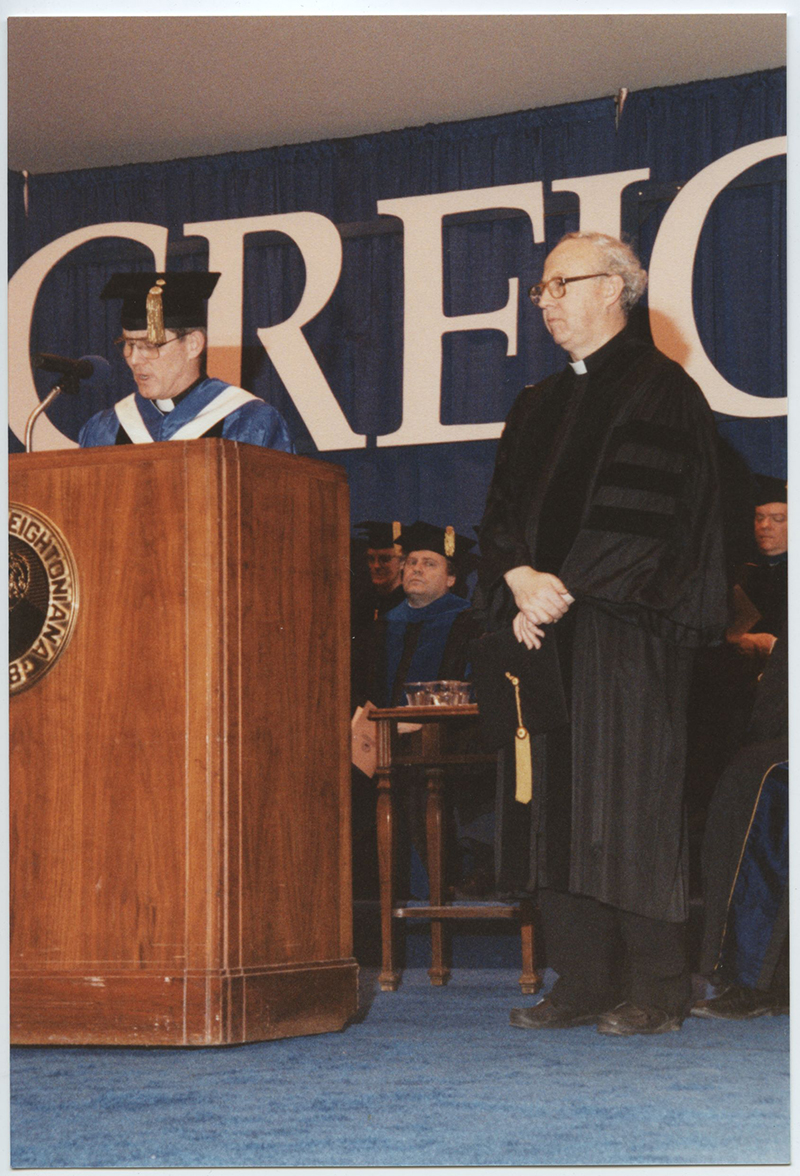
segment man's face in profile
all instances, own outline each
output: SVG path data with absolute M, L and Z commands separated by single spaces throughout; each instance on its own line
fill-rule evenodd
M 542 292 L 538 304 L 543 316 L 545 327 L 558 345 L 575 360 L 590 354 L 606 340 L 608 329 L 608 276 L 603 274 L 604 267 L 602 251 L 592 242 L 584 239 L 570 239 L 559 244 L 546 258 L 542 279 L 544 284 L 558 278 L 570 279 L 581 278 L 565 285 L 560 294 L 546 289 Z

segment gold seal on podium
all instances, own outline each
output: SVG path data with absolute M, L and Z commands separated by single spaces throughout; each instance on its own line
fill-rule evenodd
M 78 582 L 74 558 L 64 537 L 51 520 L 32 507 L 10 502 L 8 520 L 9 570 L 9 687 L 12 695 L 30 687 L 51 669 L 68 644 L 74 627 L 78 606 Z

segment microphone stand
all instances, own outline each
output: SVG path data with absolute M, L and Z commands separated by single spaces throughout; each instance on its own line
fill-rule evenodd
M 39 416 L 51 405 L 62 391 L 77 392 L 78 388 L 78 378 L 74 375 L 65 375 L 60 378 L 52 388 L 44 400 L 40 402 L 27 419 L 24 440 L 26 452 L 32 452 L 32 434 L 34 425 Z

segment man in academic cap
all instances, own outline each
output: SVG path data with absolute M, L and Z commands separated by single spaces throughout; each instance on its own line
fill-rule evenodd
M 553 339 L 570 357 L 566 369 L 521 392 L 507 419 L 479 533 L 482 555 L 475 603 L 484 609 L 490 630 L 509 628 L 534 657 L 543 644 L 555 643 L 570 722 L 532 737 L 533 800 L 515 804 L 528 818 L 528 854 L 517 887 L 538 894 L 547 958 L 559 977 L 550 995 L 533 1008 L 512 1010 L 512 1024 L 527 1029 L 558 1029 L 593 1023 L 606 1035 L 656 1034 L 679 1029 L 690 1005 L 691 985 L 685 950 L 688 861 L 683 804 L 687 700 L 694 649 L 722 638 L 727 618 L 716 433 L 703 393 L 682 369 L 628 327 L 628 315 L 645 288 L 647 275 L 627 244 L 601 233 L 579 232 L 565 236 L 546 258 L 542 281 L 528 292 Z
M 398 541 L 401 529 L 400 521 L 388 522 L 370 520 L 356 524 L 356 529 L 364 535 L 351 541 L 351 680 L 356 694 L 363 685 L 369 670 L 363 663 L 363 659 L 373 657 L 373 650 L 369 635 L 373 622 L 403 602 L 405 598 L 402 582 L 404 556 Z
M 403 553 L 397 541 L 401 528 L 401 523 L 369 520 L 355 524 L 355 530 L 362 533 L 351 539 L 351 683 L 353 698 L 352 709 L 364 701 L 363 688 L 369 677 L 373 648 L 368 636 L 375 621 L 405 599 L 402 583 Z M 353 888 L 355 897 L 376 897 L 378 892 L 377 846 L 374 781 L 354 767 L 351 798 L 353 860 Z
M 398 540 L 401 529 L 401 523 L 370 520 L 355 524 L 355 529 L 362 533 L 359 537 L 361 544 L 366 544 L 366 551 L 359 553 L 365 561 L 369 583 L 360 582 L 356 575 L 351 607 L 351 628 L 354 634 L 365 623 L 373 621 L 379 616 L 400 604 L 405 598 L 402 585 L 403 555 Z
M 216 273 L 124 273 L 114 275 L 103 289 L 102 299 L 122 299 L 122 335 L 118 343 L 136 384 L 136 391 L 88 420 L 78 436 L 81 447 L 220 437 L 293 453 L 293 447 L 286 424 L 278 411 L 253 394 L 206 375 L 206 304 L 220 276 Z
M 398 605 L 379 616 L 362 638 L 365 649 L 360 659 L 365 671 L 359 684 L 361 695 L 379 706 L 405 705 L 404 687 L 405 682 L 463 678 L 468 662 L 468 644 L 481 630 L 467 600 L 451 591 L 474 541 L 455 533 L 452 527 L 444 528 L 418 521 L 401 529 L 398 542 L 403 555 L 402 588 L 404 598 Z
M 362 629 L 354 641 L 353 664 L 358 667 L 354 701 L 360 704 L 371 702 L 378 706 L 403 706 L 407 701 L 403 685 L 410 681 L 463 680 L 468 672 L 470 644 L 481 633 L 481 624 L 466 599 L 453 592 L 457 577 L 466 571 L 474 541 L 455 533 L 452 527 L 443 528 L 421 521 L 401 529 L 398 542 L 404 558 L 402 577 L 403 601 Z M 409 783 L 402 791 L 410 831 L 420 859 L 426 861 L 425 806 L 424 788 Z M 464 822 L 475 819 L 481 808 L 482 781 L 468 782 L 459 792 Z

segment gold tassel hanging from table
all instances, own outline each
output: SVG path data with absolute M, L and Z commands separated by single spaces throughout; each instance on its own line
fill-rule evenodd
M 518 721 L 515 740 L 516 785 L 515 792 L 515 800 L 520 803 L 529 803 L 532 798 L 532 766 L 530 736 L 523 723 L 519 689 L 520 683 L 518 678 L 507 671 L 505 675 L 514 687 Z
M 147 339 L 149 343 L 162 344 L 166 342 L 163 313 L 162 288 L 165 283 L 163 279 L 158 279 L 157 283 L 149 289 L 146 300 Z

